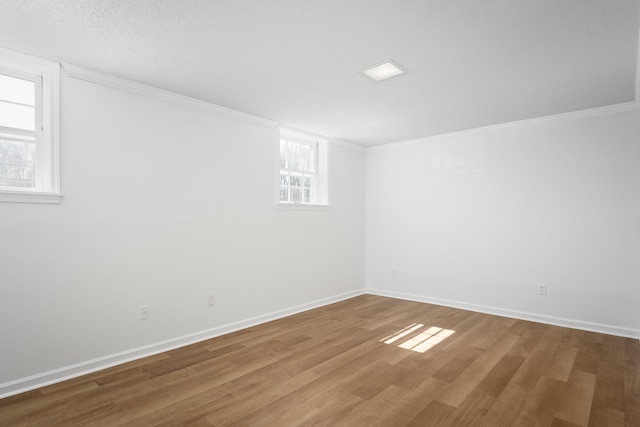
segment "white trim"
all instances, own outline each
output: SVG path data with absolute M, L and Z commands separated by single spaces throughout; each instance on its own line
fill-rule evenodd
M 124 363 L 161 353 L 216 337 L 309 310 L 338 302 L 361 295 L 365 294 L 365 289 L 361 289 L 325 298 L 232 323 L 140 347 L 86 361 L 0 384 L 0 399 L 101 370 Z
M 277 203 L 275 207 L 279 210 L 298 210 L 321 211 L 328 211 L 331 209 L 331 205 L 307 204 L 285 203 Z
M 338 139 L 333 138 L 330 142 L 332 146 L 351 150 L 362 153 L 366 153 L 366 147 L 359 145 L 355 143 Z
M 314 142 L 319 140 L 328 142 L 331 145 L 353 150 L 364 153 L 366 151 L 366 147 L 353 142 L 343 140 L 306 131 L 289 126 L 280 124 L 279 127 L 282 135 L 291 136 L 291 137 Z
M 636 63 L 636 69 L 635 90 L 635 101 L 636 103 L 640 103 L 640 31 L 639 31 L 637 44 Z M 637 18 L 640 19 L 640 12 Z
M 302 130 L 292 127 L 280 124 L 279 127 L 281 137 L 282 135 L 299 139 L 305 141 L 314 142 L 323 141 L 327 142 L 332 139 L 329 137 Z
M 62 200 L 63 195 L 62 193 L 48 192 L 24 191 L 18 191 L 0 190 L 0 202 L 34 203 L 53 204 L 60 204 Z
M 0 47 L 0 56 L 2 59 L 2 63 L 10 68 L 14 68 L 32 74 L 41 74 L 43 66 L 45 68 L 51 66 L 55 61 L 46 60 L 42 58 L 19 52 L 9 49 Z
M 120 78 L 110 75 L 86 69 L 67 63 L 62 63 L 62 67 L 69 76 L 73 78 L 97 84 L 166 102 L 215 114 L 224 117 L 238 120 L 258 126 L 273 129 L 279 126 L 277 122 L 253 115 L 217 105 L 139 83 Z
M 61 183 L 60 178 L 61 174 L 60 159 L 60 64 L 56 63 L 55 65 L 47 68 L 43 74 L 43 110 L 47 106 L 50 114 L 43 116 L 43 124 L 47 137 L 49 143 L 47 145 L 49 164 L 47 168 L 49 173 L 45 180 L 50 192 L 58 194 L 61 190 Z
M 366 151 L 383 151 L 404 148 L 410 145 L 423 143 L 443 138 L 474 133 L 481 131 L 494 130 L 519 126 L 529 126 L 537 124 L 561 122 L 571 120 L 594 117 L 627 112 L 632 112 L 640 109 L 640 101 L 636 101 L 589 109 L 572 112 L 540 117 L 505 123 L 481 127 L 460 131 L 436 135 L 409 140 L 390 143 L 367 147 Z
M 573 319 L 564 318 L 514 310 L 497 307 L 474 304 L 458 301 L 431 297 L 413 294 L 375 289 L 367 289 L 367 294 L 401 299 L 472 311 L 547 324 L 564 327 L 613 335 L 632 338 L 640 338 L 640 330 L 613 325 L 609 325 L 596 323 Z

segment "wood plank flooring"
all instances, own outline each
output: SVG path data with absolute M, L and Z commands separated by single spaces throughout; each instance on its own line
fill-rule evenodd
M 369 295 L 364 295 L 300 314 L 8 398 L 0 400 L 0 426 L 342 426 L 640 426 L 640 343 L 635 340 L 431 305 Z

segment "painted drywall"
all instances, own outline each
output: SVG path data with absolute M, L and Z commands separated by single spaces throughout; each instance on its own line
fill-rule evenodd
M 636 106 L 536 120 L 372 148 L 367 152 L 367 284 L 369 292 L 455 306 L 630 336 L 640 336 L 640 115 Z M 547 296 L 538 295 L 538 284 L 547 284 Z
M 0 395 L 73 374 L 140 354 L 136 349 L 150 349 L 178 343 L 176 337 L 189 337 L 227 325 L 239 325 L 364 290 L 364 267 L 365 150 L 343 144 L 331 146 L 330 197 L 333 207 L 324 211 L 276 210 L 278 129 L 265 127 L 71 77 L 63 71 L 61 93 L 62 203 L 58 205 L 7 203 L 0 204 L 0 318 L 1 332 Z M 142 322 L 138 317 L 138 307 L 147 303 L 151 318 Z M 207 306 L 207 294 L 215 292 L 215 306 Z

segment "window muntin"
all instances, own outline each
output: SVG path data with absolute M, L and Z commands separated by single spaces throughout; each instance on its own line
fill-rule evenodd
M 299 141 L 292 138 L 282 138 L 280 141 L 280 172 L 279 201 L 282 203 L 311 204 L 316 202 L 318 167 L 318 142 Z

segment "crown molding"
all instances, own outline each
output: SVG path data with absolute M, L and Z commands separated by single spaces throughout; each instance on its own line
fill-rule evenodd
M 354 150 L 363 153 L 367 151 L 365 147 L 355 143 L 318 134 L 282 124 L 280 124 L 279 127 L 282 133 L 295 135 L 300 136 L 307 137 L 311 139 L 318 140 L 330 141 L 330 144 L 335 147 L 339 147 Z
M 366 153 L 366 147 L 359 145 L 355 143 L 342 140 L 338 139 L 331 139 L 331 143 L 333 147 L 334 146 L 359 152 L 362 153 Z
M 258 126 L 273 129 L 279 126 L 277 122 L 217 105 L 146 85 L 106 74 L 90 70 L 67 63 L 61 63 L 61 67 L 69 77 L 117 89 L 131 93 L 152 98 L 169 103 L 199 110 L 214 114 L 220 116 L 241 121 Z
M 42 69 L 56 65 L 58 61 L 53 61 L 13 50 L 8 48 L 0 47 L 0 55 L 2 58 L 2 63 L 6 66 L 14 68 L 40 75 L 42 74 Z
M 635 111 L 640 110 L 640 102 L 637 100 L 630 102 L 617 104 L 565 113 L 522 120 L 487 126 L 454 132 L 441 134 L 409 140 L 379 145 L 365 148 L 368 151 L 382 151 L 396 149 L 415 144 L 423 143 L 453 136 L 458 136 L 476 133 L 480 131 L 496 130 L 521 126 L 529 126 L 537 124 L 546 124 L 586 118 L 596 117 Z

